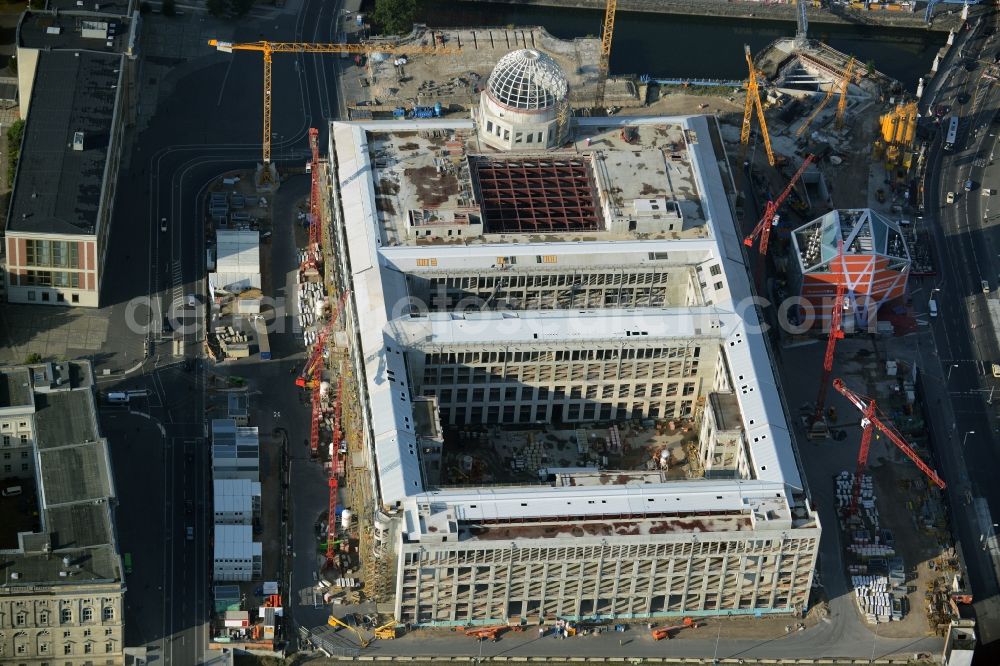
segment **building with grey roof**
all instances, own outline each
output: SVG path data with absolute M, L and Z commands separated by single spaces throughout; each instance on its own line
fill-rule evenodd
M 716 119 L 701 116 L 568 119 L 560 128 L 563 83 L 530 53 L 500 60 L 496 80 L 469 119 L 333 122 L 330 128 L 331 198 L 351 357 L 363 427 L 349 431 L 347 460 L 372 502 L 352 507 L 363 524 L 361 550 L 369 556 L 366 593 L 391 604 L 399 621 L 428 626 L 494 625 L 557 618 L 575 620 L 798 613 L 807 606 L 822 528 L 804 483 L 771 351 L 751 301 L 753 291 L 731 202 L 737 198 Z M 434 418 L 446 432 L 443 449 L 426 444 Z
M 13 188 L 3 248 L 6 296 L 10 302 L 97 306 L 108 242 L 123 133 L 134 116 L 135 63 L 139 24 L 138 14 L 123 6 L 113 11 L 99 11 L 91 7 L 61 8 L 23 13 L 17 29 L 18 80 L 21 116 L 26 122 Z
M 21 492 L 0 497 L 0 619 L 0 663 L 12 657 L 29 664 L 51 660 L 73 665 L 91 663 L 124 664 L 123 611 L 124 574 L 118 550 L 113 511 L 117 502 L 107 441 L 100 435 L 95 404 L 93 376 L 88 362 L 74 361 L 0 369 L 0 429 L 9 417 L 27 424 L 33 468 L 3 480 L 5 489 L 16 483 Z

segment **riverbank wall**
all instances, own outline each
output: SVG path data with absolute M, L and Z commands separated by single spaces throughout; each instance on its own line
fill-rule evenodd
M 796 4 L 771 4 L 742 0 L 618 0 L 619 11 L 716 17 L 738 19 L 754 19 L 796 22 Z M 936 31 L 947 31 L 958 28 L 961 24 L 960 7 L 952 5 L 938 5 L 930 26 L 924 22 L 924 11 L 922 6 L 915 12 L 852 9 L 838 5 L 826 7 L 808 7 L 809 23 L 825 24 L 860 25 L 924 29 Z M 602 10 L 605 6 L 605 0 L 469 0 L 482 3 Z

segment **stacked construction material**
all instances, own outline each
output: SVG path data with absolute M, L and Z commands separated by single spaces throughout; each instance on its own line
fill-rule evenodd
M 879 527 L 879 518 L 873 486 L 873 481 L 871 475 L 862 475 L 859 499 L 859 512 L 876 531 Z M 835 479 L 835 495 L 838 509 L 846 510 L 851 506 L 855 474 L 843 470 Z
M 888 578 L 884 576 L 852 576 L 851 580 L 854 587 L 855 599 L 860 612 L 864 615 L 867 622 L 871 624 L 887 622 L 901 619 L 901 615 L 894 612 L 893 596 L 890 590 L 890 584 Z
M 318 314 L 321 310 L 325 301 L 322 284 L 318 282 L 301 281 L 298 285 L 298 325 L 303 337 L 304 344 L 308 347 L 314 343 L 318 335 L 316 328 Z

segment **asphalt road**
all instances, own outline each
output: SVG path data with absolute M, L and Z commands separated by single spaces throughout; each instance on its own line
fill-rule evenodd
M 996 531 L 994 525 L 984 524 L 968 501 L 983 497 L 996 521 L 1000 516 L 1000 487 L 995 482 L 995 472 L 1000 462 L 996 446 L 997 414 L 991 404 L 991 391 L 999 386 L 990 369 L 993 362 L 1000 362 L 1000 350 L 988 313 L 987 298 L 997 298 L 1000 245 L 1000 232 L 996 218 L 983 218 L 991 198 L 982 196 L 982 187 L 1000 188 L 1000 170 L 991 165 L 1000 126 L 992 121 L 1000 108 L 1000 96 L 991 80 L 982 78 L 983 64 L 970 71 L 955 57 L 942 64 L 942 82 L 924 101 L 923 110 L 945 102 L 961 118 L 958 143 L 953 150 L 945 150 L 940 136 L 933 144 L 927 175 L 926 217 L 932 231 L 939 273 L 933 284 L 926 284 L 920 292 L 921 300 L 934 298 L 938 306 L 939 316 L 929 318 L 938 357 L 924 375 L 924 388 L 941 417 L 935 425 L 938 456 L 949 485 L 953 527 L 962 543 L 975 597 L 982 643 L 992 644 L 990 654 L 995 654 L 1000 628 L 997 581 L 992 560 L 980 545 Z M 998 37 L 979 38 L 966 35 L 963 49 L 968 57 L 990 62 L 1000 46 Z M 984 24 L 997 25 L 996 14 L 986 14 Z M 953 206 L 946 203 L 948 191 L 958 196 Z M 976 184 L 970 192 L 963 188 L 970 178 Z M 958 103 L 961 92 L 970 96 L 966 104 Z M 983 294 L 982 282 L 988 283 L 991 294 Z
M 226 171 L 251 168 L 260 160 L 262 65 L 259 54 L 216 54 L 206 45 L 204 53 L 174 68 L 173 94 L 161 101 L 145 131 L 133 138 L 130 166 L 120 173 L 103 302 L 112 306 L 113 353 L 133 352 L 127 358 L 141 357 L 144 338 L 150 337 L 150 358 L 116 385 L 150 390 L 150 398 L 130 407 L 149 416 L 138 416 L 121 409 L 101 416 L 112 442 L 119 493 L 119 535 L 125 552 L 133 553 L 133 573 L 128 576 L 126 640 L 130 646 L 146 645 L 165 663 L 188 665 L 204 661 L 211 599 L 211 482 L 210 457 L 204 414 L 204 368 L 198 363 L 190 370 L 172 356 L 169 343 L 159 343 L 162 316 L 188 328 L 185 356 L 194 361 L 200 354 L 204 309 L 180 307 L 189 293 L 204 294 L 205 258 L 204 198 L 209 183 Z M 274 59 L 273 155 L 278 166 L 301 165 L 308 153 L 307 132 L 311 125 L 320 128 L 323 143 L 333 103 L 333 64 L 330 57 L 295 55 Z M 337 6 L 317 0 L 302 0 L 265 19 L 243 19 L 236 28 L 219 21 L 219 35 L 242 42 L 260 39 L 330 41 L 339 19 Z M 155 33 L 162 17 L 149 15 L 143 29 Z M 166 217 L 167 232 L 160 231 L 160 220 Z

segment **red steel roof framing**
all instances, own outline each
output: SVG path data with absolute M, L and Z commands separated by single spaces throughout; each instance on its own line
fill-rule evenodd
M 592 175 L 588 164 L 581 160 L 530 159 L 510 160 L 482 160 L 474 160 L 473 166 L 486 223 L 486 230 L 491 233 L 516 232 L 526 233 L 565 232 L 596 230 L 600 225 Z

